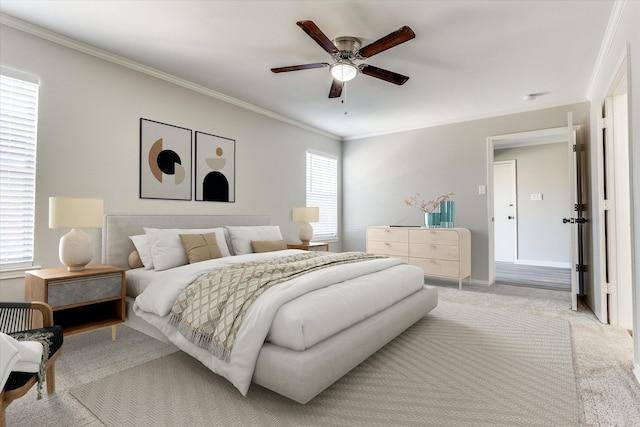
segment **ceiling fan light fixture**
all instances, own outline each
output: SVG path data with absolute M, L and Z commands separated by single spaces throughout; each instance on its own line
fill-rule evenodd
M 342 82 L 346 82 L 351 80 L 356 77 L 359 71 L 358 67 L 349 61 L 339 61 L 331 65 L 330 71 L 334 79 Z

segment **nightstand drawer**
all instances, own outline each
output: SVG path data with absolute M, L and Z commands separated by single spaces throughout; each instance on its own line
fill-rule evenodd
M 48 302 L 53 308 L 72 305 L 80 304 L 88 302 L 121 297 L 122 293 L 122 273 L 115 273 L 106 275 L 92 276 L 72 279 L 52 280 L 48 281 Z

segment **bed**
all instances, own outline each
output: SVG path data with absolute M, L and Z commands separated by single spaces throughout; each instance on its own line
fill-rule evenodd
M 423 273 L 419 268 L 391 259 L 375 259 L 331 267 L 290 280 L 269 289 L 254 302 L 238 332 L 230 363 L 222 361 L 203 348 L 186 339 L 170 321 L 165 308 L 154 310 L 155 306 L 164 306 L 175 294 L 174 283 L 177 289 L 209 269 L 257 260 L 271 261 L 282 257 L 307 256 L 297 249 L 253 254 L 248 252 L 235 237 L 240 231 L 273 228 L 268 216 L 148 215 L 106 215 L 103 229 L 102 256 L 103 263 L 127 268 L 127 324 L 150 335 L 173 343 L 215 372 L 226 377 L 245 396 L 251 383 L 258 384 L 302 404 L 306 403 L 437 306 L 437 290 L 423 284 Z M 136 248 L 129 236 L 145 234 L 145 228 L 158 229 L 225 230 L 224 238 L 231 256 L 156 271 L 130 267 L 129 256 Z M 315 316 L 324 317 L 322 321 L 307 318 L 302 322 L 293 317 L 306 312 L 316 312 Z M 363 301 L 365 313 L 351 313 L 355 301 Z M 265 326 L 256 313 L 269 312 L 269 325 Z M 279 301 L 274 309 L 261 305 L 263 300 Z M 335 331 L 327 335 L 325 323 L 331 323 Z M 370 304 L 362 293 L 373 294 Z M 321 323 L 320 329 L 313 329 L 313 323 Z M 303 330 L 301 337 L 296 337 L 298 330 Z M 337 284 L 327 286 L 331 280 Z M 163 302 L 157 302 L 160 294 Z

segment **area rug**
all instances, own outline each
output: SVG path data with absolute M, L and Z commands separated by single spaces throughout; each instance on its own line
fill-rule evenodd
M 573 367 L 569 323 L 563 320 L 469 306 L 442 301 L 436 309 L 307 404 L 301 405 L 253 384 L 245 398 L 225 380 L 182 352 L 173 353 L 72 389 L 70 393 L 107 426 L 219 425 L 224 426 L 444 426 L 513 425 L 566 426 L 577 425 L 579 408 Z

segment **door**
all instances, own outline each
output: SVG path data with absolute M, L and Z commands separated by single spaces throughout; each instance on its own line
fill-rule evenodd
M 517 205 L 516 160 L 508 160 L 506 161 L 495 161 L 493 167 L 494 189 L 494 258 L 495 262 L 504 262 L 513 263 L 517 258 L 517 221 L 516 217 Z
M 571 309 L 577 311 L 577 297 L 579 286 L 579 275 L 582 269 L 582 261 L 579 259 L 581 254 L 579 232 L 578 227 L 582 221 L 581 216 L 581 205 L 578 199 L 581 193 L 579 189 L 580 183 L 579 157 L 581 148 L 577 143 L 576 132 L 573 126 L 573 121 L 572 112 L 568 112 L 567 140 L 567 144 L 569 164 L 570 182 L 570 194 L 568 210 L 569 214 L 569 218 L 563 218 L 563 222 L 571 228 L 570 236 L 571 256 L 570 272 L 571 290 Z

